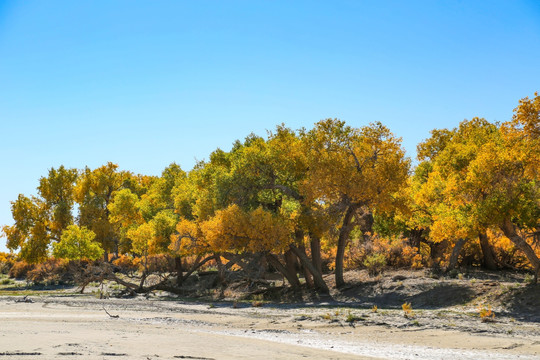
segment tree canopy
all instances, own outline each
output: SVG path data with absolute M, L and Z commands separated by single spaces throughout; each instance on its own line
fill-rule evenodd
M 327 292 L 322 270 L 334 269 L 336 286 L 344 285 L 343 270 L 355 255 L 385 241 L 399 241 L 412 249 L 413 257 L 426 265 L 445 264 L 450 268 L 458 263 L 463 248 L 488 269 L 509 266 L 509 247 L 524 256 L 529 267 L 540 269 L 538 238 L 540 227 L 539 165 L 540 161 L 540 95 L 520 100 L 512 118 L 501 124 L 478 118 L 463 121 L 454 129 L 433 129 L 430 137 L 418 145 L 418 162 L 413 170 L 399 139 L 379 121 L 357 128 L 337 119 L 320 120 L 312 129 L 292 130 L 283 124 L 263 137 L 252 134 L 234 143 L 229 152 L 218 148 L 188 172 L 173 162 L 159 176 L 147 176 L 119 170 L 118 165 L 110 163 L 94 169 L 51 168 L 47 177 L 40 178 L 36 196 L 20 195 L 11 205 L 14 224 L 2 228 L 9 249 L 19 252 L 19 257 L 30 262 L 40 262 L 52 256 L 74 260 L 117 257 L 123 254 L 145 258 L 157 255 L 174 257 L 181 275 L 182 258 L 194 257 L 196 266 L 213 259 L 222 267 L 224 260 L 246 265 L 246 258 L 262 260 L 284 275 L 292 286 L 300 286 L 296 272 L 302 272 L 308 284 Z M 502 246 L 501 237 L 509 241 Z

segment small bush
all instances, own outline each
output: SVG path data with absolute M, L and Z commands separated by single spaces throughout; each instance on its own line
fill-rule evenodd
M 357 316 L 353 314 L 349 311 L 345 320 L 348 323 L 353 323 L 357 321 L 361 321 L 365 319 L 364 318 Z
M 68 261 L 60 259 L 50 259 L 37 265 L 33 269 L 28 272 L 26 276 L 27 280 L 36 283 L 45 283 L 49 284 L 57 282 L 67 281 L 69 276 L 68 275 Z
M 414 314 L 413 309 L 411 303 L 406 303 L 402 304 L 402 309 L 404 312 L 404 316 L 407 318 L 414 317 Z
M 148 256 L 147 261 L 147 268 L 149 273 L 164 273 L 171 272 L 175 271 L 175 267 L 174 260 L 172 257 L 162 254 L 157 254 L 159 255 L 154 255 Z M 139 258 L 134 260 L 134 264 L 137 264 L 139 268 L 142 272 L 144 269 L 144 258 Z
M 530 284 L 534 283 L 534 278 L 531 274 L 527 273 L 524 278 L 524 283 Z
M 421 244 L 420 248 L 411 246 L 407 238 L 387 238 L 375 235 L 368 240 L 353 242 L 345 259 L 345 267 L 351 269 L 351 268 L 366 267 L 365 262 L 372 260 L 373 256 L 384 255 L 386 263 L 385 266 L 395 268 L 405 268 L 420 269 L 426 266 L 429 258 L 429 247 Z
M 384 255 L 377 253 L 373 253 L 375 254 L 368 255 L 363 262 L 363 264 L 371 275 L 376 275 L 382 272 L 382 271 L 386 265 L 386 259 Z
M 25 279 L 27 276 L 28 272 L 29 272 L 35 268 L 35 264 L 30 264 L 25 261 L 16 261 L 10 269 L 8 275 L 9 273 L 9 277 L 19 279 Z
M 125 255 L 122 255 L 116 259 L 112 261 L 112 264 L 116 266 L 120 272 L 126 274 L 130 274 L 136 271 L 138 267 L 136 262 L 135 262 L 133 258 L 130 257 Z
M 13 254 L 8 253 L 0 252 L 0 274 L 8 274 L 15 261 L 14 256 Z
M 495 313 L 492 311 L 491 306 L 486 307 L 480 307 L 479 310 L 479 315 L 483 323 L 484 322 L 494 322 L 495 317 Z

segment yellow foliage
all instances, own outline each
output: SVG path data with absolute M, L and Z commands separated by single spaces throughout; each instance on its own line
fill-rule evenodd
M 487 306 L 489 307 L 480 307 L 479 310 L 479 315 L 483 323 L 484 322 L 494 322 L 495 317 L 495 313 L 492 311 L 491 306 Z
M 372 236 L 369 242 L 359 245 L 351 244 L 346 258 L 345 267 L 351 269 L 365 266 L 365 262 L 374 254 L 379 254 L 385 257 L 387 266 L 400 268 L 405 267 L 410 267 L 414 269 L 418 269 L 423 268 L 429 255 L 429 249 L 423 249 L 420 253 L 418 248 L 409 246 L 406 239 L 396 238 L 386 238 L 378 236 Z
M 213 251 L 236 251 L 240 252 L 245 251 L 251 252 L 268 251 L 281 251 L 287 247 L 291 240 L 291 234 L 286 222 L 260 207 L 252 211 L 246 212 L 241 209 L 236 205 L 231 205 L 225 209 L 217 211 L 214 217 L 201 223 L 201 230 L 205 239 Z
M 171 243 L 168 249 L 180 255 L 184 256 L 203 253 L 208 250 L 208 245 L 204 238 L 200 228 L 197 222 L 185 219 L 181 219 L 176 226 L 176 233 L 171 236 Z
M 402 309 L 404 312 L 404 316 L 408 318 L 410 317 L 414 317 L 415 314 L 414 314 L 412 306 L 410 302 L 409 303 L 405 302 L 407 303 L 402 304 Z

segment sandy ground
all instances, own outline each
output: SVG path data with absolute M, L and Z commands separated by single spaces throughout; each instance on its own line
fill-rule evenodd
M 115 358 L 138 359 L 359 359 L 540 359 L 540 330 L 537 322 L 529 323 L 512 319 L 490 323 L 482 323 L 479 318 L 467 315 L 426 311 L 416 314 L 414 318 L 405 318 L 402 312 L 395 310 L 372 312 L 368 309 L 343 308 L 330 306 L 268 305 L 253 307 L 248 304 L 234 306 L 230 303 L 186 303 L 182 301 L 139 298 L 131 299 L 107 299 L 101 300 L 86 296 L 32 297 L 33 303 L 16 302 L 22 298 L 0 297 L 0 359 L 111 359 Z M 352 316 L 358 320 L 352 323 L 345 321 Z M 104 310 L 119 318 L 111 318 Z

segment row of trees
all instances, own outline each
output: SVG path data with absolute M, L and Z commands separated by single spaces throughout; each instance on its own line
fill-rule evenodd
M 540 227 L 539 167 L 540 161 L 540 95 L 522 99 L 511 122 L 493 124 L 478 118 L 463 121 L 456 129 L 432 130 L 430 138 L 418 145 L 418 164 L 413 171 L 399 139 L 379 122 L 355 129 L 336 119 L 321 120 L 310 130 L 292 130 L 281 124 L 265 138 L 253 135 L 235 143 L 229 152 L 218 149 L 187 173 L 174 163 L 166 168 L 160 177 L 135 175 L 111 163 L 95 169 L 75 170 L 61 166 L 40 179 L 37 196 L 28 197 L 21 195 L 11 204 L 15 225 L 2 227 L 9 249 L 19 251 L 19 257 L 29 262 L 41 262 L 51 256 L 76 260 L 132 254 L 146 260 L 151 254 L 167 254 L 176 258 L 178 286 L 183 278 L 183 259 L 192 259 L 193 269 L 210 260 L 216 261 L 220 267 L 235 264 L 247 270 L 264 260 L 283 275 L 294 288 L 300 285 L 296 269 L 301 268 L 308 284 L 322 291 L 329 290 L 323 278 L 323 254 L 332 254 L 336 286 L 344 285 L 344 264 L 351 237 L 357 237 L 363 245 L 378 237 L 398 238 L 410 244 L 420 253 L 422 246 L 430 246 L 430 259 L 446 259 L 450 268 L 456 266 L 461 249 L 474 242 L 480 243 L 482 264 L 493 270 L 506 264 L 493 253 L 493 238 L 504 236 L 526 257 L 528 264 L 538 272 L 540 265 L 537 246 Z

